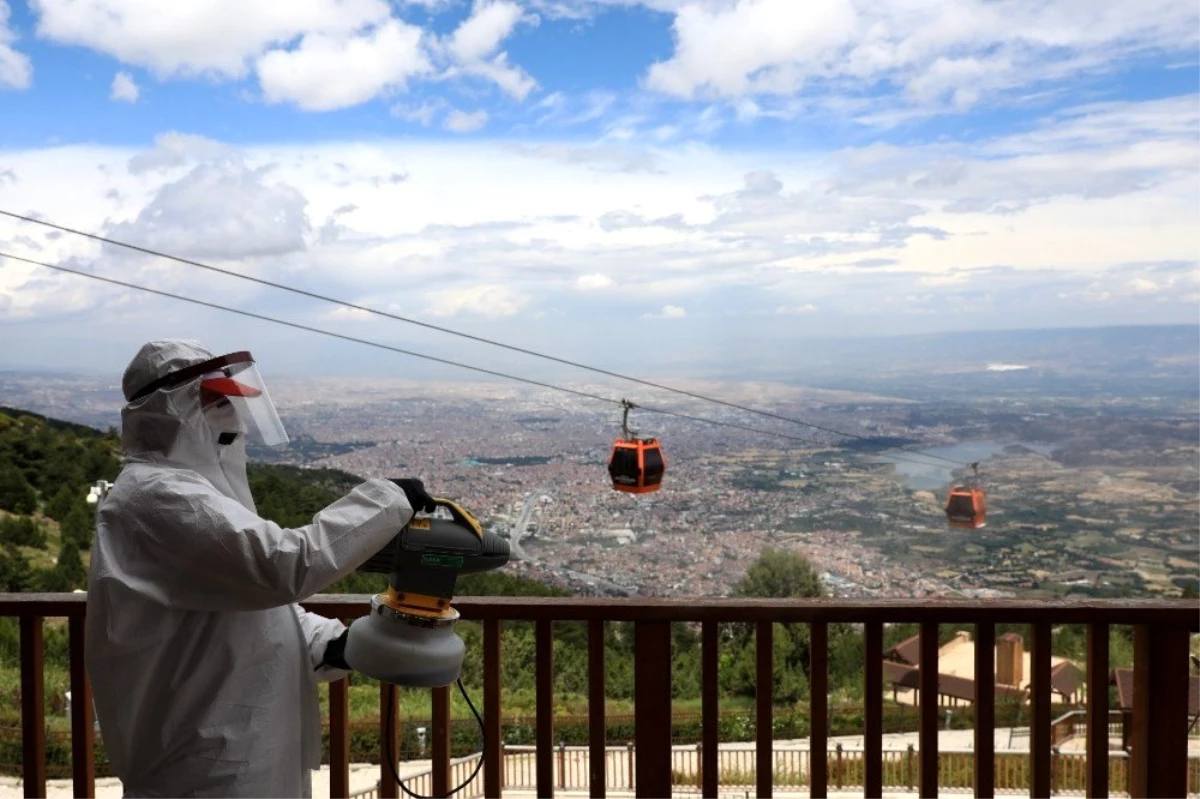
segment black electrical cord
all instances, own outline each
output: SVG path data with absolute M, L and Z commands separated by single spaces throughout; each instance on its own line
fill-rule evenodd
M 872 442 L 870 437 L 743 405 L 593 366 L 444 327 L 265 279 L 243 274 L 157 250 L 121 241 L 34 217 L 0 209 L 0 216 L 38 225 L 148 255 L 251 282 L 358 311 L 479 342 L 634 383 L 778 420 L 843 437 Z M 886 450 L 898 450 L 960 466 L 968 465 L 943 456 L 916 451 L 901 445 L 886 448 Z
M 409 789 L 400 778 L 391 754 L 396 750 L 395 740 L 394 719 L 395 714 L 392 709 L 392 700 L 396 685 L 387 682 L 387 696 L 386 703 L 389 710 L 385 725 L 385 736 L 388 754 L 387 761 L 390 774 L 405 794 L 413 799 L 441 799 L 440 797 L 424 796 Z M 479 761 L 469 777 L 457 787 L 445 794 L 445 797 L 453 796 L 472 782 L 477 776 L 484 763 L 487 754 L 486 733 L 483 720 L 466 691 L 460 677 L 455 682 L 478 724 L 480 733 L 481 749 Z

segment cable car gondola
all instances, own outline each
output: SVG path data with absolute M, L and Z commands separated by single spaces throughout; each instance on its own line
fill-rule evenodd
M 978 481 L 978 463 L 972 463 L 971 467 L 975 475 L 963 485 L 952 486 L 946 501 L 945 508 L 948 523 L 951 527 L 967 529 L 978 529 L 986 526 L 986 493 Z
M 608 469 L 614 490 L 637 494 L 651 493 L 660 489 L 665 470 L 665 461 L 660 444 L 656 438 L 638 438 L 628 425 L 629 410 L 637 406 L 626 400 L 622 400 L 623 409 L 622 438 L 615 440 L 608 464 Z

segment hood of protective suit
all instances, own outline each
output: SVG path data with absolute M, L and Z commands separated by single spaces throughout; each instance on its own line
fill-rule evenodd
M 238 435 L 231 444 L 217 444 L 221 433 L 238 428 L 236 421 L 224 418 L 218 413 L 206 413 L 201 406 L 199 378 L 176 387 L 157 390 L 134 402 L 129 402 L 122 411 L 122 442 L 127 462 L 150 463 L 193 470 L 207 479 L 218 491 L 238 501 L 250 510 L 255 510 L 246 475 L 246 435 Z M 123 376 L 122 387 L 127 400 L 152 382 L 170 373 L 212 359 L 214 354 L 194 340 L 161 340 L 146 343 L 132 359 Z

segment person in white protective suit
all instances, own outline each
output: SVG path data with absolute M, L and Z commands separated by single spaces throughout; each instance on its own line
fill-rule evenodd
M 104 746 L 128 796 L 310 796 L 311 770 L 320 766 L 321 734 L 317 681 L 345 676 L 343 624 L 304 611 L 296 604 L 351 571 L 387 544 L 418 510 L 434 510 L 419 480 L 368 480 L 317 514 L 309 525 L 290 530 L 258 517 L 246 477 L 246 437 L 252 435 L 271 445 L 288 440 L 249 352 L 217 357 L 194 341 L 154 341 L 142 347 L 124 373 L 123 445 L 126 463 L 99 510 L 88 585 L 85 654 Z

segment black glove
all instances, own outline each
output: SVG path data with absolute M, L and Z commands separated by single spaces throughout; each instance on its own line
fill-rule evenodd
M 426 491 L 421 480 L 416 478 L 399 478 L 391 481 L 403 490 L 409 503 L 413 510 L 431 513 L 436 509 L 435 501 Z
M 316 666 L 314 670 L 318 670 L 323 667 L 329 667 L 348 671 L 352 668 L 345 662 L 344 655 L 349 630 L 347 628 L 339 637 L 328 642 L 324 654 L 322 662 Z

